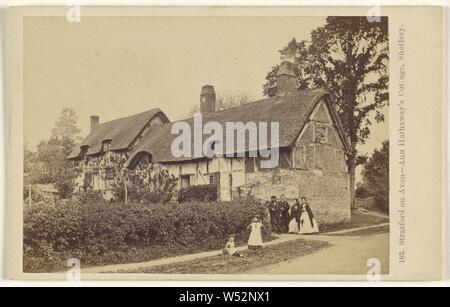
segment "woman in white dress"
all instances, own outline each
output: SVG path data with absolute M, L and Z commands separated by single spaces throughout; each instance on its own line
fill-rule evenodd
M 318 224 L 308 203 L 307 202 L 306 198 L 303 197 L 301 201 L 302 201 L 300 208 L 301 213 L 300 216 L 300 225 L 299 234 L 310 234 L 319 233 L 319 229 Z
M 248 227 L 251 231 L 248 243 L 248 248 L 251 250 L 258 250 L 262 249 L 263 245 L 262 238 L 262 234 L 261 229 L 264 227 L 259 218 L 259 216 L 255 216 L 252 221 L 252 222 Z

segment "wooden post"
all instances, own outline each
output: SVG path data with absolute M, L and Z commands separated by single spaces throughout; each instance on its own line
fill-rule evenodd
M 125 195 L 124 197 L 125 203 L 126 206 L 128 202 L 127 197 L 128 199 L 127 190 L 127 185 L 126 178 L 124 178 L 124 187 Z

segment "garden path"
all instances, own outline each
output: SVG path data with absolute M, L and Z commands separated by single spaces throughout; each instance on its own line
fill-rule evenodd
M 376 225 L 333 232 L 325 234 L 301 236 L 292 234 L 285 234 L 279 235 L 277 239 L 264 243 L 264 246 L 268 246 L 300 239 L 309 240 L 320 240 L 330 242 L 333 246 L 324 250 L 328 250 L 338 248 L 338 251 L 347 250 L 351 253 L 354 249 L 355 243 L 349 243 L 350 241 L 359 240 L 363 243 L 367 241 L 367 237 L 354 236 L 348 237 L 332 236 L 335 235 L 340 235 L 361 230 L 365 230 L 389 225 L 389 223 L 384 224 Z M 221 249 L 220 250 L 211 251 L 173 257 L 154 260 L 147 262 L 101 266 L 82 269 L 82 274 L 109 273 L 120 271 L 126 271 L 135 270 L 146 267 L 162 265 L 208 257 L 218 255 L 222 253 Z M 299 258 L 302 259 L 309 257 L 316 257 L 317 254 L 325 252 L 323 251 L 311 255 Z M 237 251 L 242 251 L 248 248 L 246 246 L 236 248 Z M 329 255 L 325 253 L 325 258 L 329 260 Z M 266 268 L 273 267 L 274 266 L 270 266 Z M 295 259 L 296 262 L 299 259 Z M 284 271 L 286 269 L 282 267 Z

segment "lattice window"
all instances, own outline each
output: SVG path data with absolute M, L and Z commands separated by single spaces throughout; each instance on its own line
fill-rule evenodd
M 325 125 L 316 124 L 315 135 L 315 139 L 316 143 L 326 144 L 328 141 L 328 127 Z
M 218 173 L 214 173 L 209 175 L 209 183 L 212 185 L 219 186 L 220 184 L 220 174 Z

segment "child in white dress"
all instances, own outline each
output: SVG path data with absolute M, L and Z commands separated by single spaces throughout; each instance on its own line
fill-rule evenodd
M 233 255 L 235 252 L 235 247 L 234 236 L 229 236 L 228 241 L 226 244 L 225 249 L 224 247 L 223 254 L 226 255 Z
M 260 220 L 259 216 L 255 216 L 252 221 L 252 222 L 248 227 L 249 231 L 250 229 L 251 231 L 248 243 L 248 248 L 251 250 L 258 250 L 262 249 L 263 245 L 262 238 L 262 234 L 261 229 L 264 227 Z

